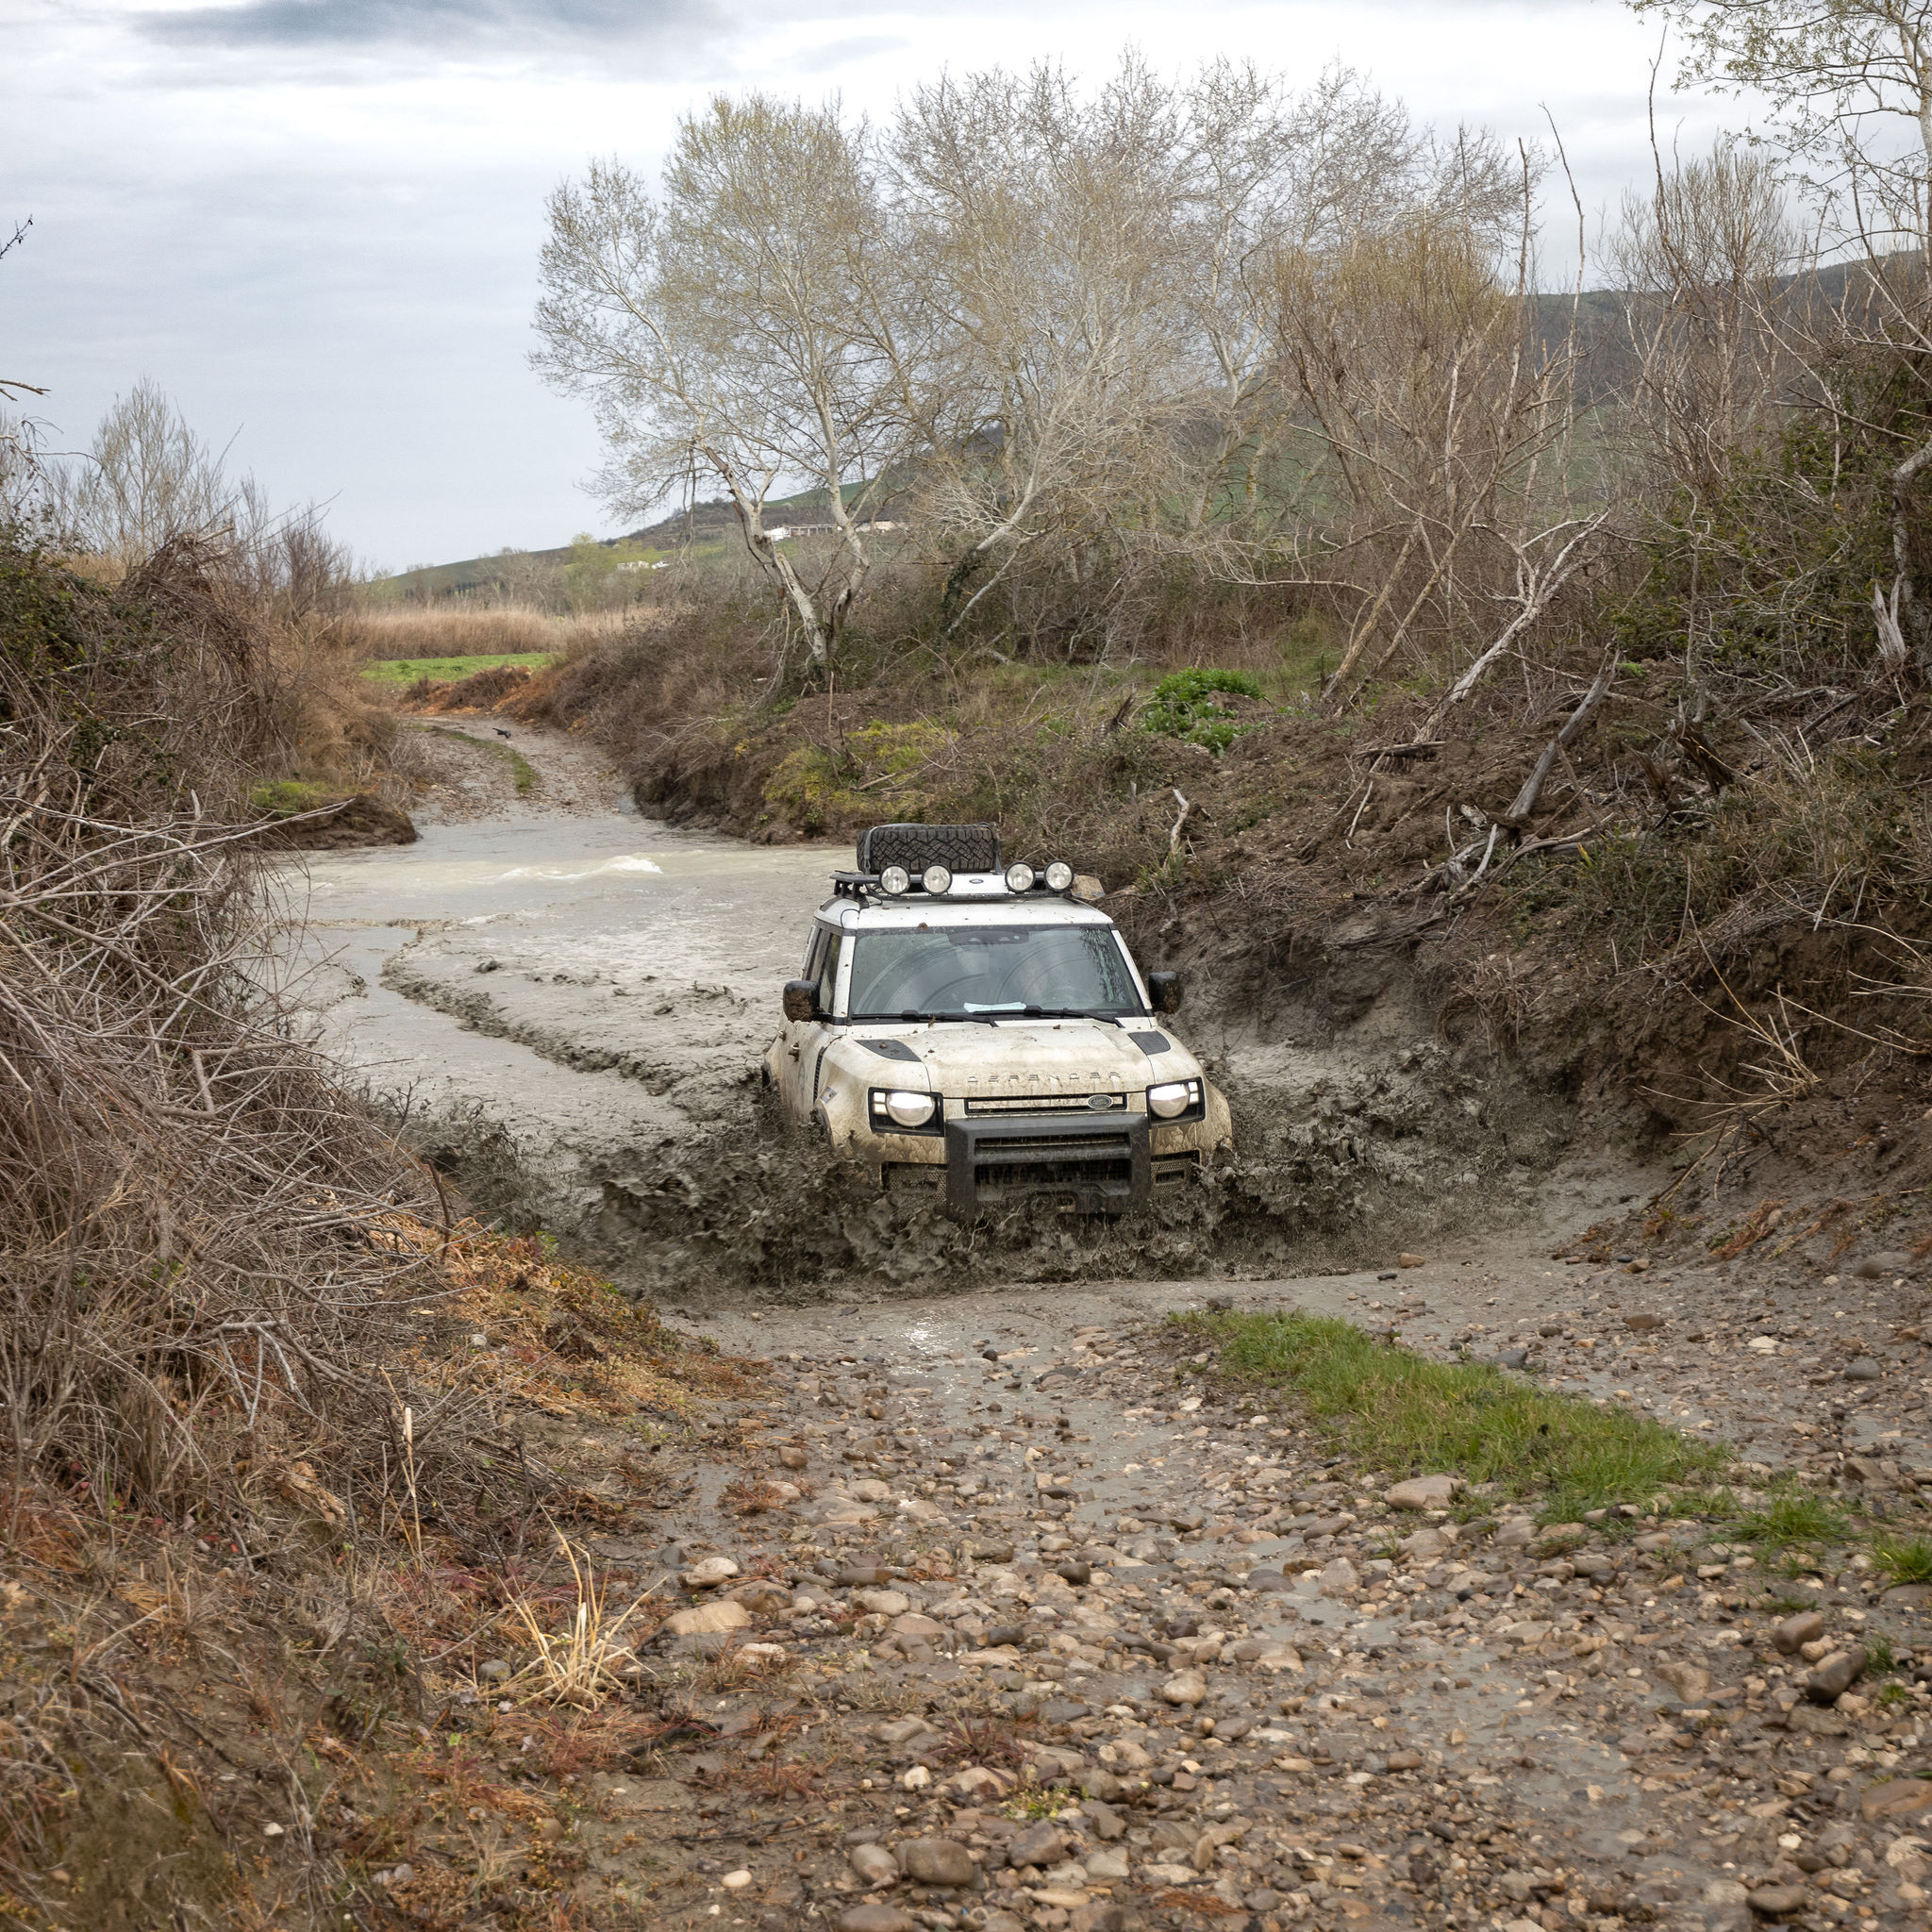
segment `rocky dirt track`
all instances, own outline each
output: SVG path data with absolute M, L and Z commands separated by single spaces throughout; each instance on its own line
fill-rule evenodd
M 1406 1489 L 1359 1472 L 1291 1412 L 1220 1386 L 1199 1334 L 1150 1319 L 1158 1293 L 1136 1287 L 846 1310 L 812 1322 L 747 1313 L 714 1324 L 724 1344 L 769 1350 L 774 1394 L 742 1407 L 746 1445 L 730 1462 L 677 1452 L 691 1492 L 644 1533 L 604 1539 L 599 1558 L 675 1607 L 642 1655 L 638 1700 L 655 1726 L 624 1768 L 567 1780 L 566 1854 L 591 1912 L 636 1907 L 650 1924 L 982 1928 L 1491 1926 L 1918 1923 L 1931 1884 L 1932 1657 L 1924 1586 L 1889 1588 L 1857 1537 L 1795 1553 L 1736 1539 L 1724 1519 L 1764 1500 L 1749 1484 L 1703 1517 L 1654 1512 L 1560 1525 L 1444 1482 Z M 523 1712 L 489 1706 L 489 1660 L 468 1720 L 515 1763 Z M 594 1437 L 531 1441 L 589 1482 L 609 1459 Z M 1918 1519 L 1912 1483 L 1874 1469 L 1883 1509 Z M 1307 1285 L 1309 1305 L 1371 1298 L 1372 1278 Z

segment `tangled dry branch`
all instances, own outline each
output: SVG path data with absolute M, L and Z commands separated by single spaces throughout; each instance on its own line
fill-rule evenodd
M 113 600 L 16 551 L 0 581 L 0 1387 L 15 1488 L 49 1475 L 93 1498 L 248 1515 L 247 1492 L 281 1492 L 278 1475 L 296 1457 L 327 1451 L 338 1474 L 391 1459 L 391 1403 L 368 1399 L 384 1339 L 415 1298 L 437 1288 L 425 1258 L 392 1235 L 409 1163 L 334 1087 L 269 966 L 262 874 L 250 849 L 242 781 L 256 706 L 247 638 L 206 583 L 207 558 L 176 550 Z

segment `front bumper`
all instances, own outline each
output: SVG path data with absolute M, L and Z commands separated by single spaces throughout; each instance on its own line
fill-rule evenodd
M 945 1121 L 945 1199 L 950 1213 L 966 1220 L 1023 1198 L 1056 1197 L 1074 1212 L 1091 1215 L 1121 1213 L 1152 1198 L 1153 1177 L 1148 1117 L 1144 1113 L 1080 1115 L 1049 1115 L 952 1118 Z

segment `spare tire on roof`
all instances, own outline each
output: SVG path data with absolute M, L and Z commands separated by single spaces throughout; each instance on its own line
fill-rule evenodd
M 857 850 L 858 871 L 875 874 L 890 865 L 902 865 L 916 877 L 931 865 L 942 865 L 954 874 L 994 873 L 1000 871 L 1000 840 L 997 826 L 990 824 L 894 824 L 871 827 L 859 835 Z

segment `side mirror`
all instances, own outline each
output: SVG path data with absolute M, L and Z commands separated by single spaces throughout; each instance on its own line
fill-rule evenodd
M 1160 1013 L 1174 1013 L 1179 1011 L 1182 1001 L 1182 974 L 1174 972 L 1158 972 L 1147 974 L 1147 983 L 1154 1010 Z
M 786 982 L 783 991 L 783 1011 L 787 1022 L 803 1022 L 811 1020 L 816 1013 L 817 982 L 808 979 L 796 979 Z

